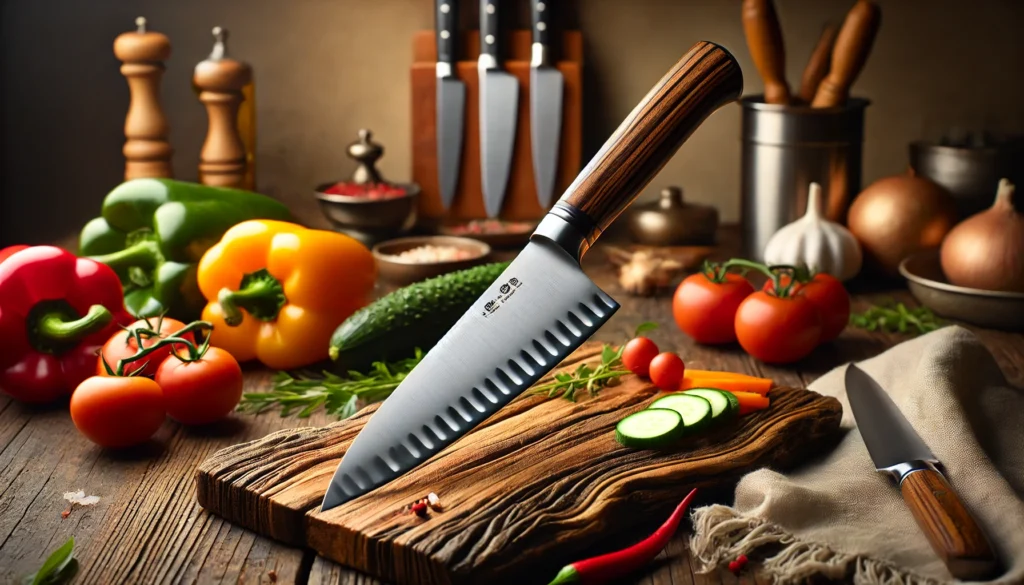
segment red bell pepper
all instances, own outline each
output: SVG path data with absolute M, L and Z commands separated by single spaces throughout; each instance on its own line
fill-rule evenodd
M 97 351 L 119 327 L 134 320 L 124 307 L 120 280 L 111 268 L 89 259 L 79 258 L 64 250 L 53 246 L 35 246 L 16 251 L 0 261 L 0 390 L 21 401 L 35 403 L 45 403 L 70 394 L 79 383 L 95 373 Z

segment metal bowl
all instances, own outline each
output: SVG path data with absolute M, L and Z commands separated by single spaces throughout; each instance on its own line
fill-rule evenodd
M 466 269 L 484 262 L 491 251 L 490 245 L 475 239 L 446 236 L 415 236 L 385 241 L 373 246 L 372 252 L 377 264 L 379 274 L 382 280 L 397 286 L 402 286 L 451 272 Z M 425 245 L 440 246 L 453 246 L 469 252 L 471 256 L 460 260 L 424 263 L 405 260 L 396 256 L 402 252 Z
M 323 192 L 337 182 L 319 184 L 315 189 L 315 194 L 320 204 L 322 211 L 335 229 L 357 239 L 368 246 L 409 232 L 416 224 L 418 199 L 420 190 L 417 184 L 394 184 L 407 190 L 404 196 L 383 199 L 378 199 L 328 194 Z
M 899 273 L 907 279 L 910 292 L 920 302 L 942 316 L 989 328 L 1011 331 L 1024 331 L 1024 293 L 989 291 L 958 286 L 949 283 L 942 272 L 939 251 L 934 249 L 917 253 L 903 260 L 899 267 Z

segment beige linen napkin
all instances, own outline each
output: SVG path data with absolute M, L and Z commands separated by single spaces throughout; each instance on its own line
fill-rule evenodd
M 716 505 L 695 510 L 691 549 L 702 573 L 744 554 L 765 559 L 761 568 L 778 583 L 796 583 L 818 575 L 841 580 L 850 576 L 855 584 L 911 585 L 954 581 L 916 524 L 893 481 L 876 472 L 853 419 L 845 393 L 844 364 L 811 383 L 810 389 L 839 399 L 843 406 L 843 439 L 833 451 L 785 474 L 764 468 L 744 476 L 738 484 L 733 507 Z M 946 475 L 989 536 L 1005 569 L 995 583 L 1024 584 L 1024 391 L 1010 386 L 990 353 L 970 331 L 952 325 L 905 342 L 859 365 L 888 391 L 898 407 L 944 465 Z

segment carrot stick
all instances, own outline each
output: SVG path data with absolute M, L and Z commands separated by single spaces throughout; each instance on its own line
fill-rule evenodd
M 739 415 L 743 415 L 752 412 L 768 408 L 770 401 L 768 397 L 759 394 L 748 392 L 729 391 L 736 397 L 740 405 Z
M 744 392 L 753 393 L 764 396 L 769 392 L 772 386 L 772 380 L 752 377 L 727 377 L 694 375 L 692 371 L 686 371 L 682 383 L 681 390 L 706 387 L 719 389 L 734 392 Z
M 686 368 L 686 374 L 698 377 L 731 378 L 729 379 L 744 379 L 763 380 L 764 378 L 739 373 L 724 371 L 704 370 L 692 369 Z

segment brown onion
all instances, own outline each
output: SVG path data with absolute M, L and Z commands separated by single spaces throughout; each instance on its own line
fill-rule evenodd
M 881 179 L 868 186 L 855 198 L 848 212 L 847 226 L 861 244 L 865 259 L 865 267 L 894 277 L 898 275 L 898 264 L 908 256 L 923 249 L 937 248 L 956 222 L 956 209 L 951 195 L 939 185 L 929 180 L 911 175 L 901 175 Z
M 952 284 L 971 288 L 994 291 L 1024 292 L 1024 216 L 1013 207 L 1014 186 L 1008 179 L 1001 179 L 994 204 L 990 208 L 967 219 L 955 227 L 946 237 L 941 247 L 941 265 L 946 276 Z

